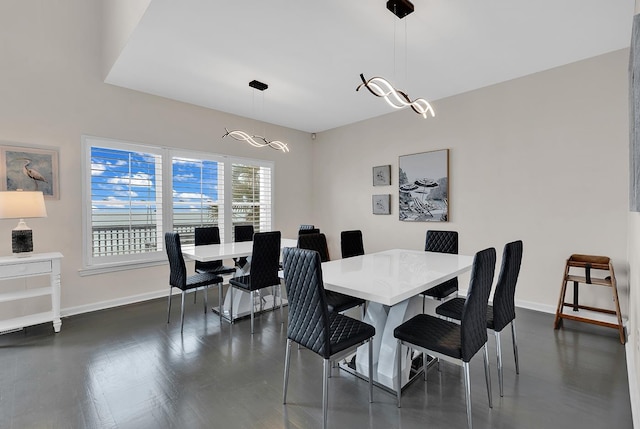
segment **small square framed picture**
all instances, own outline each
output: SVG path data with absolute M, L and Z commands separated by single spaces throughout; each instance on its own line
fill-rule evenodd
M 390 200 L 391 194 L 384 194 L 380 195 L 372 195 L 372 214 L 389 215 L 390 213 Z
M 373 186 L 387 186 L 391 184 L 391 165 L 384 165 L 382 166 L 377 166 L 373 167 Z

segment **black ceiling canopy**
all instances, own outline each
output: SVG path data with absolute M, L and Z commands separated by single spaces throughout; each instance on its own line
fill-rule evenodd
M 252 80 L 254 81 L 249 82 L 249 86 L 251 87 L 259 90 L 262 91 L 266 90 L 268 87 L 268 85 L 262 82 L 256 80 Z
M 414 11 L 414 5 L 408 0 L 389 0 L 386 4 L 387 9 L 394 13 L 397 17 L 401 19 L 405 17 Z

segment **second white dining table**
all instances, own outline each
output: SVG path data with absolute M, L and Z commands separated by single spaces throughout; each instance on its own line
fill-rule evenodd
M 251 256 L 253 249 L 253 241 L 237 242 L 195 246 L 193 245 L 187 245 L 182 248 L 182 253 L 185 258 L 196 261 L 205 262 Z M 221 311 L 224 318 L 229 319 L 231 307 L 231 294 L 233 294 L 233 315 L 235 319 L 249 315 L 252 303 L 249 294 L 243 291 L 232 288 L 231 287 L 226 295 L 221 309 L 218 307 L 213 310 L 217 312 Z M 297 243 L 296 239 L 281 239 L 281 249 L 285 247 L 296 247 Z M 250 270 L 250 263 L 244 267 L 237 269 L 236 276 L 247 274 Z M 273 308 L 275 301 L 274 297 L 270 297 L 269 302 L 262 308 Z

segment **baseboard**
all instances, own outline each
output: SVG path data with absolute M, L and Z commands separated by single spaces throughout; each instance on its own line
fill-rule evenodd
M 515 307 L 520 308 L 528 309 L 544 313 L 555 314 L 556 310 L 555 306 L 533 302 L 520 300 L 515 300 Z M 465 297 L 468 291 L 463 289 L 459 289 L 458 296 Z M 493 295 L 491 295 L 489 300 L 491 301 L 493 299 Z
M 543 304 L 528 301 L 516 300 L 515 304 L 517 308 L 518 307 L 532 310 L 545 313 L 555 314 L 557 308 L 554 306 Z
M 91 312 L 113 308 L 159 298 L 167 296 L 167 289 L 164 290 L 130 296 L 116 299 L 98 302 L 90 304 L 73 307 L 70 307 L 61 309 L 61 317 L 66 317 Z

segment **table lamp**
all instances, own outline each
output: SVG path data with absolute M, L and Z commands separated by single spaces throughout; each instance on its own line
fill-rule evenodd
M 32 230 L 26 224 L 24 218 L 41 218 L 47 216 L 43 193 L 39 191 L 28 191 L 18 190 L 0 192 L 0 219 L 20 219 L 19 223 L 12 231 L 12 251 L 15 256 L 29 256 L 33 250 Z

